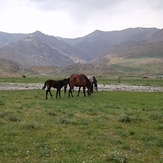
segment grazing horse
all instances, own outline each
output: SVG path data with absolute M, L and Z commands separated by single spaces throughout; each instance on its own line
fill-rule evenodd
M 87 76 L 87 77 L 89 80 L 91 84 L 91 93 L 93 93 L 93 87 L 97 92 L 98 90 L 97 81 L 95 77 L 96 76 Z M 78 97 L 80 92 L 81 87 L 79 87 L 78 93 Z
M 45 82 L 43 87 L 42 90 L 46 88 L 47 86 L 46 95 L 46 99 L 49 99 L 47 97 L 48 93 L 48 91 L 52 98 L 52 94 L 50 90 L 51 88 L 52 87 L 57 89 L 56 95 L 56 99 L 57 98 L 59 94 L 59 98 L 61 98 L 60 93 L 61 88 L 69 83 L 68 82 L 69 79 L 65 79 L 56 81 L 51 79 L 50 79 Z
M 86 96 L 85 94 L 85 90 L 86 86 L 88 90 L 87 92 L 90 97 L 91 93 L 91 84 L 88 78 L 83 74 L 74 74 L 70 76 L 69 81 L 69 88 L 70 86 L 69 91 L 68 97 L 70 97 L 70 93 L 73 98 L 72 89 L 75 87 L 73 86 L 79 87 L 80 90 L 80 86 L 81 87 L 83 87 L 83 92 L 85 97 Z M 79 90 L 78 94 L 79 97 L 79 93 L 80 91 Z
M 95 76 L 87 76 L 90 81 L 92 85 L 92 88 L 94 86 L 94 88 L 95 90 L 98 91 L 98 85 L 97 85 L 97 80 Z M 94 93 L 92 92 L 92 93 Z M 92 90 L 93 91 L 93 90 Z

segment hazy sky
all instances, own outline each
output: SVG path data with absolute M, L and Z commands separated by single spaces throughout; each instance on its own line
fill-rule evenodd
M 49 35 L 71 38 L 73 38 L 87 35 L 97 29 L 99 30 L 106 31 L 120 30 L 132 27 L 152 27 L 163 28 L 163 0 L 0 0 L 0 32 L 17 33 L 31 33 L 37 31 L 37 30 Z

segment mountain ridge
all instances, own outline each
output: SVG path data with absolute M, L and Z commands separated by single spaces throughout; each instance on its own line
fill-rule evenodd
M 149 62 L 144 60 L 146 59 L 152 62 L 151 58 L 156 59 L 159 64 L 157 70 L 153 71 L 150 68 L 150 63 L 148 72 L 155 73 L 162 73 L 158 69 L 162 69 L 163 66 L 161 66 L 163 58 L 163 29 L 153 28 L 146 28 L 138 27 L 136 28 L 129 28 L 119 31 L 103 31 L 97 30 L 85 36 L 71 39 L 52 36 L 47 35 L 39 31 L 35 31 L 34 33 L 24 34 L 12 34 L 0 32 L 0 60 L 5 59 L 19 64 L 27 67 L 36 66 L 47 66 L 66 67 L 62 69 L 63 71 L 67 67 L 71 67 L 75 70 L 75 66 L 70 65 L 82 65 L 78 67 L 82 70 L 81 66 L 90 69 L 89 63 L 91 66 L 92 72 L 96 69 L 101 67 L 103 72 L 104 68 L 107 74 L 107 66 L 111 67 L 117 71 L 126 71 L 126 69 L 131 70 L 132 66 L 130 62 L 136 63 L 138 59 L 142 58 L 143 62 Z M 139 70 L 143 72 L 143 67 Z M 138 65 L 137 64 L 135 70 L 136 70 Z M 121 62 L 120 64 L 119 59 Z

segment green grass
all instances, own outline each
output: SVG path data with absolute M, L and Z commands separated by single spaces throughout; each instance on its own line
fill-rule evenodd
M 91 162 L 98 163 L 139 163 L 144 163 L 148 162 L 161 163 L 163 162 L 163 140 L 162 136 L 163 130 L 163 93 L 149 93 L 127 92 L 96 92 L 90 97 L 83 97 L 82 92 L 78 98 L 76 92 L 74 92 L 74 98 L 69 98 L 62 93 L 62 98 L 58 99 L 54 98 L 55 92 L 53 90 L 53 97 L 52 99 L 45 100 L 45 91 L 41 90 L 29 90 L 27 91 L 0 91 L 0 162 L 5 163 L 11 162 L 23 163 L 36 163 L 40 162 L 57 163 L 63 162 L 68 163 L 72 163 L 83 162 L 87 163 Z
M 120 81 L 120 84 L 127 84 L 134 85 L 149 86 L 163 86 L 163 79 L 161 78 L 153 78 L 149 79 L 151 78 L 144 79 L 140 77 L 122 77 Z M 101 84 L 119 84 L 117 79 L 115 78 L 100 78 L 99 80 L 98 78 L 98 83 Z
M 152 86 L 163 86 L 163 79 L 161 78 L 154 78 L 142 79 L 142 77 L 140 76 L 122 76 L 120 85 L 121 84 L 126 84 L 135 85 Z M 1 82 L 5 82 L 22 83 L 43 83 L 48 79 L 50 79 L 50 77 L 40 77 L 36 78 L 32 77 L 23 78 L 19 78 L 1 77 L 0 80 L 0 84 Z M 97 77 L 98 83 L 99 84 L 119 84 L 117 78 L 115 77 L 111 77 L 112 76 L 108 77 Z M 70 77 L 68 75 L 67 77 L 53 78 L 51 79 L 55 80 L 58 80 Z
M 133 74 L 139 74 L 140 72 L 143 73 L 144 71 L 145 75 L 147 73 L 151 74 L 155 74 L 162 73 L 162 71 L 161 71 L 163 67 L 162 53 L 161 52 L 157 54 L 153 54 L 153 52 L 150 53 L 152 54 L 147 53 L 149 54 L 144 53 L 146 54 L 141 53 L 140 56 L 136 55 L 137 56 L 131 55 L 127 57 L 117 58 L 111 59 L 112 61 L 108 63 L 112 66 L 112 67 L 121 71 L 121 72 Z M 157 58 L 154 56 L 158 55 L 158 57 Z
M 46 78 L 42 77 L 41 79 L 41 77 L 37 78 L 33 77 L 22 78 L 18 77 L 12 78 L 14 77 L 1 77 L 0 80 L 0 82 L 5 82 L 20 83 L 35 83 L 44 82 L 48 79 L 49 79 L 51 78 Z M 58 77 L 57 80 L 59 79 Z

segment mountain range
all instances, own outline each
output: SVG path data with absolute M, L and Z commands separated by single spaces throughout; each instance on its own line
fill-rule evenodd
M 47 35 L 39 31 L 33 33 L 25 34 L 13 34 L 2 32 L 0 32 L 0 72 L 5 69 L 13 71 L 22 71 L 31 70 L 31 67 L 56 67 L 59 72 L 76 72 L 85 71 L 91 73 L 106 74 L 111 72 L 140 73 L 158 74 L 162 74 L 163 64 L 163 29 L 153 28 L 143 28 L 139 27 L 137 28 L 130 28 L 119 31 L 101 31 L 97 30 L 85 36 L 77 38 L 64 38 Z

